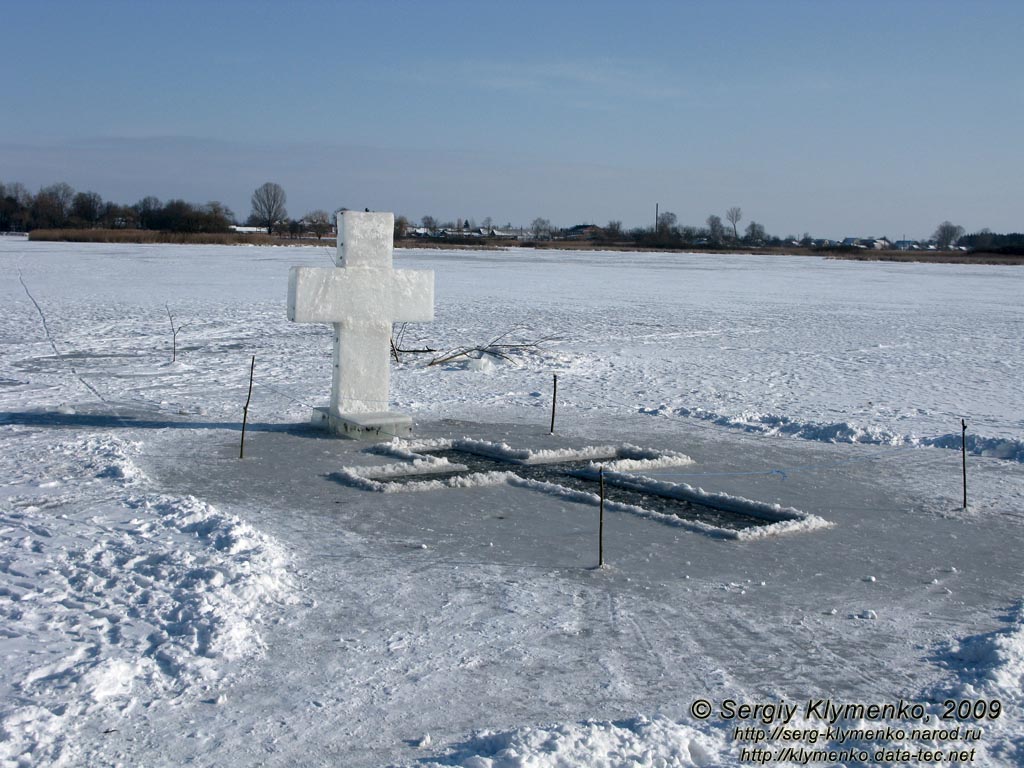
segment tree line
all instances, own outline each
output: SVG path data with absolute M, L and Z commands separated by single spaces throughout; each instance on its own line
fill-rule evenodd
M 0 183 L 0 231 L 21 231 L 74 228 L 137 229 L 184 233 L 228 233 L 238 220 L 230 208 L 217 200 L 198 205 L 177 198 L 164 202 L 150 195 L 129 206 L 105 200 L 95 191 L 77 191 L 64 182 L 43 186 L 34 195 L 22 183 Z M 605 226 L 579 225 L 566 229 L 555 228 L 547 218 L 536 217 L 527 228 L 520 228 L 517 236 L 539 240 L 577 239 L 660 248 L 695 247 L 842 247 L 841 243 L 813 238 L 807 233 L 782 237 L 769 234 L 761 223 L 751 220 L 741 229 L 744 213 L 735 205 L 724 212 L 724 218 L 716 214 L 709 215 L 702 226 L 681 225 L 675 213 L 659 211 L 652 226 L 624 229 L 620 220 L 610 220 Z M 266 229 L 268 234 L 299 236 L 310 234 L 320 238 L 333 231 L 335 216 L 322 209 L 312 210 L 299 219 L 288 218 L 285 190 L 277 183 L 267 182 L 253 191 L 247 225 Z M 444 222 L 425 214 L 417 227 L 406 216 L 396 216 L 395 234 L 396 240 L 412 235 L 441 236 L 451 239 L 471 235 L 486 238 L 489 234 L 516 235 L 510 222 L 499 228 L 489 216 L 478 225 L 470 218 Z M 945 220 L 937 227 L 928 244 L 944 250 L 955 246 L 979 250 L 992 249 L 1003 250 L 1024 248 L 1024 233 L 996 234 L 987 229 L 967 235 L 962 227 Z
M 130 205 L 107 201 L 94 191 L 77 191 L 67 183 L 61 182 L 42 187 L 34 194 L 21 182 L 5 183 L 0 180 L 0 231 L 29 231 L 41 229 L 136 229 L 180 233 L 227 233 L 237 222 L 235 214 L 228 206 L 218 201 L 196 204 L 179 199 L 164 201 L 149 195 Z M 267 228 L 268 232 L 299 234 L 309 232 L 320 238 L 333 228 L 332 217 L 325 210 L 312 211 L 299 221 L 289 220 L 284 206 L 285 196 L 279 185 L 268 182 L 253 192 L 252 210 L 247 223 Z
M 179 232 L 209 233 L 229 231 L 235 217 L 229 207 L 217 201 L 197 205 L 178 199 L 162 202 L 155 197 L 147 196 L 133 205 L 126 205 L 104 200 L 98 193 L 90 191 L 76 192 L 70 185 L 62 182 L 42 187 L 34 195 L 21 183 L 0 183 L 0 231 L 30 231 L 35 229 L 96 228 L 123 229 L 143 229 Z
M 962 248 L 972 250 L 1020 251 L 1024 246 L 1024 234 L 1014 233 L 1000 235 L 984 229 L 974 234 L 965 234 L 965 229 L 946 220 L 937 226 L 930 239 L 922 241 L 898 241 L 894 244 L 886 237 L 847 238 L 843 241 L 812 237 L 807 231 L 801 236 L 790 234 L 783 237 L 769 234 L 761 223 L 752 220 L 741 230 L 739 225 L 743 218 L 742 208 L 735 206 L 726 210 L 724 219 L 716 214 L 709 215 L 703 226 L 681 225 L 675 213 L 667 211 L 658 213 L 653 226 L 624 229 L 621 221 L 612 220 L 603 226 L 585 224 L 567 228 L 554 227 L 549 219 L 539 217 L 534 219 L 528 228 L 520 228 L 520 239 L 527 235 L 535 240 L 588 240 L 602 243 L 660 248 L 701 247 L 723 248 L 748 247 L 802 247 L 820 250 L 851 250 L 863 248 L 938 249 Z M 480 228 L 470 219 L 442 222 L 431 216 L 423 216 L 418 228 L 404 216 L 396 217 L 395 238 L 404 237 L 409 233 L 458 239 L 461 233 L 471 232 L 483 237 L 491 226 L 491 218 L 484 219 Z M 505 229 L 513 230 L 509 223 Z
M 534 219 L 529 227 L 519 228 L 520 233 L 538 240 L 575 238 L 578 232 L 585 232 L 585 238 L 610 242 L 622 242 L 629 241 L 645 245 L 709 244 L 724 245 L 730 242 L 760 245 L 783 244 L 785 240 L 768 235 L 763 225 L 755 221 L 748 223 L 741 236 L 738 225 L 744 215 L 738 206 L 726 210 L 726 219 L 731 227 L 725 226 L 721 217 L 714 215 L 709 216 L 704 227 L 680 226 L 675 213 L 665 211 L 659 214 L 653 227 L 640 227 L 624 230 L 621 221 L 613 220 L 603 227 L 585 224 L 565 229 L 553 226 L 549 219 L 539 217 Z M 403 237 L 418 230 L 430 234 L 444 233 L 457 236 L 459 232 L 474 231 L 490 231 L 515 232 L 513 224 L 495 225 L 491 217 L 484 218 L 479 225 L 472 218 L 443 221 L 425 214 L 421 219 L 418 227 L 405 216 L 396 216 L 396 237 Z M 789 241 L 797 238 L 791 235 Z

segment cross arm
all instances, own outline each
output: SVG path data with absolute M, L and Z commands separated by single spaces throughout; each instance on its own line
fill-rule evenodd
M 391 322 L 418 321 L 432 321 L 434 317 L 434 272 L 425 270 L 397 270 L 393 271 L 391 298 Z
M 379 270 L 343 268 L 294 267 L 290 271 L 287 309 L 289 321 L 308 323 L 342 323 L 363 322 L 386 323 L 406 321 L 433 321 L 434 276 L 432 271 L 414 270 Z

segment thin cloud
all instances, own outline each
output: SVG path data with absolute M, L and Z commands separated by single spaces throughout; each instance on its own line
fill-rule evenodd
M 435 68 L 395 74 L 406 83 L 429 83 L 436 87 L 441 82 L 449 90 L 455 83 L 459 88 L 510 93 L 522 96 L 551 96 L 561 98 L 586 97 L 585 102 L 591 103 L 594 96 L 618 100 L 628 99 L 655 102 L 684 98 L 687 92 L 666 74 L 620 62 L 567 60 L 520 64 L 508 62 L 464 61 L 440 71 Z

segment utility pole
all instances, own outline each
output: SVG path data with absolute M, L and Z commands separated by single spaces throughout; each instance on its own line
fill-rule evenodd
M 656 207 L 654 227 L 654 232 L 656 235 L 658 230 L 659 208 L 659 203 L 656 203 Z

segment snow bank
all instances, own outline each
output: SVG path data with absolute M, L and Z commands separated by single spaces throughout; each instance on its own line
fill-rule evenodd
M 135 485 L 147 479 L 143 472 L 130 457 L 131 452 L 140 450 L 140 444 L 105 435 L 87 438 L 83 443 L 63 446 L 63 452 L 94 472 L 96 477 L 117 481 L 126 486 Z
M 617 768 L 621 766 L 682 767 L 739 765 L 739 756 L 727 730 L 709 725 L 701 728 L 659 717 L 647 718 L 642 716 L 623 721 L 589 721 L 540 727 L 523 727 L 508 731 L 481 731 L 452 749 L 437 761 L 421 760 L 415 764 L 430 768 L 457 766 L 464 768 L 563 768 L 571 765 L 592 768 Z M 1024 744 L 1020 733 L 1000 733 L 1004 723 L 1019 729 L 1013 714 L 1024 698 L 1024 607 L 1018 609 L 1009 628 L 972 637 L 953 643 L 943 663 L 957 670 L 963 682 L 952 690 L 944 689 L 936 694 L 937 698 L 1001 700 L 1004 717 L 983 722 L 987 735 L 975 744 L 981 761 L 990 760 L 995 764 L 1020 764 L 1019 744 Z M 917 748 L 929 742 L 871 743 L 875 746 Z M 865 721 L 850 721 L 850 728 L 869 728 L 876 724 Z M 818 747 L 841 749 L 843 745 L 831 741 Z
M 964 697 L 994 696 L 1003 700 L 1004 706 L 1009 703 L 1016 704 L 1024 700 L 1024 605 L 1018 607 L 1013 616 L 1009 627 L 1001 630 L 972 636 L 953 642 L 942 660 L 945 665 L 957 672 L 961 682 L 952 690 L 956 695 Z
M 183 534 L 198 541 L 200 549 L 170 553 L 161 561 L 135 554 L 123 565 L 131 573 L 152 574 L 154 582 L 162 585 L 162 593 L 155 599 L 168 598 L 165 607 L 155 606 L 153 595 L 144 598 L 148 611 L 152 610 L 158 633 L 149 638 L 151 652 L 158 645 L 170 644 L 163 656 L 182 658 L 190 664 L 193 657 L 238 659 L 262 653 L 263 643 L 257 631 L 262 605 L 295 602 L 294 585 L 289 571 L 290 559 L 280 544 L 243 521 L 191 496 L 183 498 L 156 496 L 133 503 L 150 521 L 137 523 L 137 532 L 143 536 L 169 532 Z
M 2 678 L 17 694 L 0 705 L 0 765 L 77 764 L 74 733 L 85 716 L 100 714 L 114 722 L 118 714 L 160 696 L 183 695 L 226 674 L 224 663 L 259 657 L 265 648 L 259 633 L 265 607 L 295 601 L 287 552 L 276 541 L 198 498 L 135 493 L 146 477 L 129 456 L 130 444 L 107 436 L 63 445 L 61 451 L 103 482 L 89 481 L 73 494 L 53 495 L 29 494 L 10 497 L 0 510 L 0 648 L 8 666 Z
M 969 454 L 1024 463 L 1024 441 L 1009 439 L 987 438 L 969 433 L 966 437 L 966 448 Z M 961 450 L 961 433 L 955 433 L 920 440 L 920 444 L 942 448 Z
M 984 729 L 985 735 L 979 742 L 979 763 L 1018 765 L 1024 764 L 1024 727 L 1018 715 L 1024 705 L 1024 603 L 1020 603 L 1009 618 L 1009 625 L 1002 629 L 954 640 L 938 658 L 938 662 L 955 674 L 957 678 L 952 685 L 944 684 L 932 692 L 930 697 L 935 701 L 999 702 L 1001 709 L 999 717 L 994 719 L 983 717 L 976 723 Z
M 721 758 L 731 752 L 720 733 L 704 731 L 663 718 L 639 717 L 624 721 L 591 721 L 542 727 L 526 727 L 506 732 L 482 731 L 445 757 L 444 763 L 433 762 L 419 763 L 426 768 L 439 768 L 443 765 L 467 768 L 563 768 L 569 766 L 587 766 L 591 768 L 619 768 L 626 765 L 641 768 L 688 768 L 730 764 Z
M 961 450 L 961 436 L 959 432 L 930 437 L 921 437 L 911 434 L 903 434 L 875 425 L 860 425 L 849 422 L 828 422 L 800 421 L 780 414 L 747 412 L 736 415 L 724 415 L 698 408 L 683 407 L 672 409 L 662 404 L 654 408 L 640 407 L 638 412 L 649 415 L 672 415 L 696 418 L 726 427 L 740 429 L 752 433 L 770 435 L 782 435 L 821 442 L 836 443 L 854 443 L 899 446 L 924 446 Z M 1024 463 L 1024 440 L 986 437 L 968 434 L 966 440 L 967 452 L 975 455 Z

